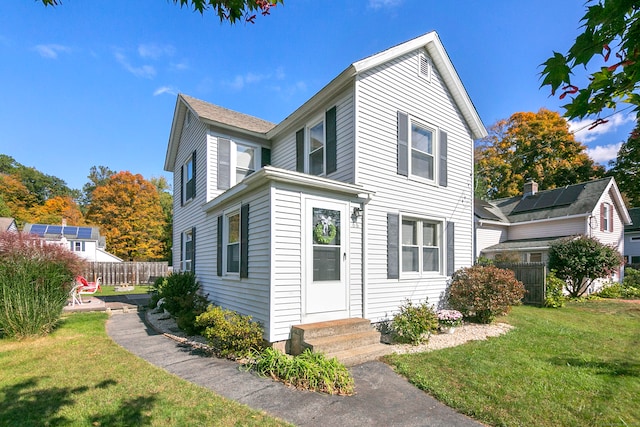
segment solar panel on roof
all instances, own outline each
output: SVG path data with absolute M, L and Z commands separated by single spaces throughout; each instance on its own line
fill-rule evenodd
M 77 237 L 78 227 L 72 226 L 65 226 L 62 231 L 62 234 L 66 236 L 70 236 Z
M 46 225 L 38 224 L 33 224 L 29 233 L 36 234 L 42 237 L 43 236 L 45 232 L 47 227 Z
M 563 189 L 556 189 L 546 192 L 542 193 L 539 199 L 535 205 L 533 209 L 546 209 L 550 207 L 554 206 L 557 199 L 560 195 Z
M 78 227 L 78 230 L 77 237 L 81 239 L 87 239 L 91 238 L 92 232 L 92 228 L 90 227 Z
M 556 203 L 559 205 L 565 205 L 570 204 L 576 201 L 578 197 L 581 193 L 585 186 L 579 185 L 573 185 L 575 186 L 566 187 L 558 199 Z
M 529 196 L 521 200 L 513 210 L 512 213 L 516 213 L 523 212 L 534 209 L 534 207 L 538 200 L 538 196 L 537 195 L 535 196 Z
M 46 234 L 62 234 L 62 226 L 54 225 L 50 225 L 47 227 Z

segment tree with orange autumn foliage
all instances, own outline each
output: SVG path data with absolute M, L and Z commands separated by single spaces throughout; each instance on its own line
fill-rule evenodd
M 84 221 L 83 216 L 76 202 L 69 196 L 57 196 L 47 200 L 43 205 L 36 205 L 31 210 L 31 222 L 47 224 L 60 224 L 64 218 L 68 225 L 83 225 Z
M 586 146 L 576 140 L 569 131 L 567 122 L 558 113 L 542 108 L 537 113 L 529 112 L 517 112 L 507 119 L 500 120 L 490 128 L 489 135 L 481 141 L 476 150 L 476 187 L 485 189 L 481 197 L 488 199 L 515 196 L 522 193 L 524 183 L 530 180 L 537 182 L 541 191 L 598 178 L 604 176 L 604 167 L 595 164 L 586 152 Z
M 165 250 L 162 239 L 165 220 L 161 206 L 158 192 L 154 184 L 146 180 L 139 174 L 134 175 L 128 171 L 124 171 L 111 175 L 104 185 L 99 186 L 92 192 L 92 201 L 86 216 L 88 222 L 100 226 L 101 234 L 106 237 L 108 251 L 126 260 L 137 261 L 157 260 L 162 258 Z
M 30 221 L 30 216 L 29 209 L 36 204 L 36 198 L 18 178 L 12 175 L 0 173 L 0 197 L 3 201 L 11 216 L 15 218 L 16 222 L 20 225 Z

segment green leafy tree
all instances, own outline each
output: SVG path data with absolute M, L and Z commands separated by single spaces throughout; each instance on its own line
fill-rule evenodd
M 619 188 L 626 200 L 631 206 L 640 207 L 640 123 L 636 127 L 630 135 L 627 141 L 622 144 L 617 154 L 616 160 L 610 162 L 611 169 L 607 172 L 614 177 Z
M 154 178 L 149 179 L 155 186 L 158 192 L 160 203 L 165 221 L 165 228 L 164 226 L 162 241 L 165 248 L 164 259 L 169 261 L 170 265 L 172 261 L 172 240 L 173 218 L 173 198 L 170 185 L 164 177 Z
M 110 177 L 116 173 L 106 166 L 99 165 L 101 166 L 91 166 L 89 175 L 87 177 L 90 181 L 83 185 L 82 194 L 81 207 L 87 208 L 90 204 L 92 199 L 93 191 L 98 187 L 106 184 Z
M 592 237 L 582 236 L 575 238 L 564 239 L 551 245 L 549 252 L 549 270 L 555 270 L 555 275 L 566 283 L 566 289 L 571 297 L 581 297 L 597 279 L 604 278 L 611 275 L 622 265 L 623 261 L 621 254 L 612 246 L 604 244 Z
M 192 7 L 196 11 L 203 14 L 210 9 L 217 14 L 221 21 L 227 21 L 233 24 L 239 21 L 243 21 L 254 23 L 258 13 L 264 16 L 270 14 L 270 10 L 279 3 L 283 5 L 283 0 L 172 0 L 174 4 L 179 4 L 182 8 L 183 6 Z M 41 0 L 45 6 L 56 6 L 62 3 L 62 0 Z
M 596 165 L 586 152 L 586 146 L 577 141 L 569 131 L 567 122 L 558 113 L 542 108 L 537 113 L 529 112 L 517 112 L 507 119 L 500 120 L 490 128 L 489 135 L 481 141 L 476 150 L 476 189 L 482 189 L 484 193 L 476 192 L 476 196 L 489 199 L 514 196 L 521 194 L 524 183 L 529 180 L 534 180 L 545 190 L 589 180 L 603 176 L 605 170 L 600 166 Z
M 69 188 L 63 180 L 54 176 L 48 175 L 41 172 L 32 167 L 24 166 L 8 155 L 0 154 L 0 173 L 11 175 L 20 181 L 31 195 L 35 197 L 34 204 L 41 204 L 50 198 L 60 196 L 70 196 L 75 198 L 78 194 Z
M 635 0 L 587 0 L 587 10 L 582 19 L 584 31 L 577 38 L 566 54 L 554 52 L 552 57 L 542 64 L 544 68 L 541 74 L 542 80 L 542 87 L 549 86 L 553 95 L 561 88 L 560 100 L 572 95 L 570 102 L 562 107 L 566 110 L 565 116 L 571 119 L 600 114 L 604 109 L 614 108 L 621 102 L 633 105 L 637 114 L 640 114 L 640 97 L 638 93 L 640 76 L 640 62 L 637 57 L 640 53 L 640 5 Z M 577 80 L 583 79 L 589 83 L 583 87 L 572 78 L 575 70 L 583 68 L 588 75 L 586 80 L 582 72 Z M 598 118 L 594 124 L 604 123 L 605 119 Z M 588 69 L 595 70 L 589 73 Z
M 105 184 L 96 188 L 93 192 L 92 202 L 87 213 L 87 221 L 96 225 L 100 226 L 102 234 L 107 238 L 107 250 L 124 259 L 134 261 L 162 260 L 164 252 L 164 246 L 162 240 L 165 223 L 158 192 L 155 186 L 140 175 L 124 171 L 112 175 Z

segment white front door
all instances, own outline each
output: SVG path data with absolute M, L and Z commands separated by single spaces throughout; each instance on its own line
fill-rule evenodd
M 347 219 L 347 203 L 318 199 L 310 198 L 306 200 L 304 228 L 305 237 L 304 242 L 305 249 L 304 298 L 304 322 L 311 322 L 338 319 L 348 317 L 348 300 L 347 261 L 349 229 Z

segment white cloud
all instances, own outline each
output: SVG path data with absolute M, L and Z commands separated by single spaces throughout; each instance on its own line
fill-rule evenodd
M 183 71 L 189 69 L 189 65 L 186 60 L 181 62 L 175 63 L 171 63 L 170 66 L 170 70 L 175 71 Z
M 272 79 L 283 80 L 285 75 L 282 67 L 278 67 L 273 73 L 265 74 L 258 74 L 250 72 L 243 75 L 236 75 L 232 81 L 228 81 L 224 83 L 226 86 L 238 91 L 243 89 L 246 85 L 257 84 Z
M 149 79 L 155 77 L 156 71 L 154 67 L 149 65 L 144 65 L 137 67 L 133 66 L 128 60 L 125 55 L 120 52 L 115 52 L 114 55 L 117 61 L 129 72 L 138 77 L 149 78 Z
M 593 141 L 605 134 L 615 132 L 617 128 L 627 123 L 633 122 L 635 119 L 635 115 L 629 114 L 615 114 L 608 118 L 608 123 L 601 124 L 590 130 L 589 128 L 594 123 L 594 119 L 588 119 L 568 122 L 570 132 L 574 133 L 575 138 L 584 143 L 588 143 Z
M 55 44 L 43 44 L 37 45 L 34 48 L 42 57 L 50 59 L 57 59 L 59 53 L 67 53 L 71 52 L 71 48 L 66 46 Z
M 602 164 L 607 165 L 610 160 L 616 159 L 619 150 L 622 142 L 617 143 L 603 146 L 595 146 L 597 147 L 587 149 L 587 153 L 591 158 L 594 162 Z
M 177 89 L 171 86 L 163 86 L 156 89 L 153 94 L 154 96 L 158 96 L 164 94 L 177 95 L 178 91 Z
M 171 45 L 160 45 L 152 43 L 147 44 L 140 44 L 138 47 L 138 53 L 142 58 L 156 60 L 164 56 L 172 57 L 175 52 L 175 48 Z
M 403 0 L 369 0 L 368 5 L 369 8 L 377 10 L 383 8 L 390 8 L 395 7 L 401 4 Z

